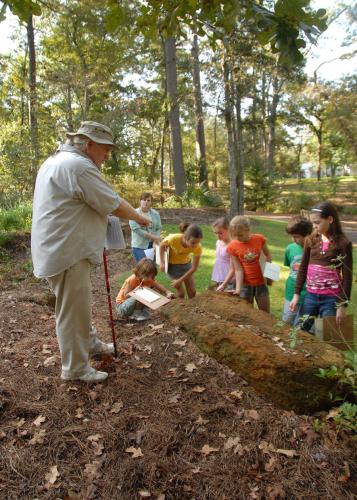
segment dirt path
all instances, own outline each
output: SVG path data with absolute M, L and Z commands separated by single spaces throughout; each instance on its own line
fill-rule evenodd
M 0 499 L 77 499 L 130 500 L 143 498 L 188 500 L 287 499 L 352 499 L 357 491 L 357 473 L 355 460 L 357 443 L 348 432 L 338 430 L 331 419 L 300 415 L 275 408 L 270 401 L 254 392 L 241 377 L 203 355 L 181 332 L 162 320 L 158 312 L 146 323 L 117 323 L 119 359 L 115 361 L 103 359 L 95 361 L 95 366 L 107 369 L 110 376 L 105 384 L 89 387 L 79 383 L 64 384 L 59 380 L 60 367 L 53 310 L 47 303 L 47 285 L 32 278 L 23 266 L 26 250 L 22 247 L 22 254 L 16 253 L 11 270 L 2 282 L 0 293 L 0 346 L 2 357 L 0 368 Z M 99 265 L 93 272 L 93 311 L 94 321 L 103 339 L 110 340 L 103 268 Z M 117 289 L 117 277 L 132 266 L 129 251 L 110 254 L 109 266 L 113 296 Z M 218 214 L 205 214 L 206 220 Z

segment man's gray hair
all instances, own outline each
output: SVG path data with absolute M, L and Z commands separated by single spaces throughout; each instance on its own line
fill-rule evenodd
M 83 151 L 86 146 L 90 140 L 88 137 L 81 135 L 76 135 L 72 137 L 71 137 L 66 140 L 66 144 L 70 144 L 71 145 L 80 151 Z

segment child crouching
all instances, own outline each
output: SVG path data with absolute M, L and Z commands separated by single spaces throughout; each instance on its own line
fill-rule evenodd
M 119 292 L 116 299 L 116 310 L 119 316 L 125 318 L 132 317 L 138 321 L 148 319 L 150 316 L 150 310 L 134 298 L 128 295 L 131 291 L 140 286 L 145 286 L 156 290 L 169 298 L 173 298 L 174 294 L 169 291 L 155 280 L 158 271 L 155 263 L 151 259 L 143 258 L 138 262 L 133 271 L 133 274 L 126 279 Z

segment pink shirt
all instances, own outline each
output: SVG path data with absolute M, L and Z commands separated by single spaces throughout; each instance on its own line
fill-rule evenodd
M 321 295 L 338 296 L 341 292 L 341 277 L 339 271 L 336 269 L 331 267 L 314 264 L 309 264 L 307 269 L 306 288 L 309 292 Z M 322 243 L 321 250 L 322 252 L 326 252 L 329 246 L 329 241 Z
M 230 257 L 227 253 L 227 245 L 217 239 L 216 244 L 216 256 L 212 274 L 212 280 L 218 283 L 222 283 L 225 279 L 230 269 Z

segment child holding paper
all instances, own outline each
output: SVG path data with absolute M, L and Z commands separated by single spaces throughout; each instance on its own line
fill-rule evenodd
M 301 216 L 296 216 L 291 219 L 286 228 L 286 232 L 292 237 L 294 243 L 291 243 L 286 247 L 284 257 L 284 265 L 289 267 L 289 276 L 285 285 L 285 295 L 283 312 L 282 317 L 283 321 L 291 325 L 296 325 L 298 321 L 298 311 L 289 311 L 290 303 L 293 297 L 296 284 L 296 280 L 302 257 L 305 240 L 307 236 L 311 234 L 312 230 L 312 223 L 307 219 Z M 299 305 L 302 303 L 306 291 L 306 287 L 304 283 L 300 296 Z
M 138 263 L 133 270 L 133 274 L 126 279 L 119 292 L 116 299 L 116 311 L 120 317 L 132 317 L 139 321 L 147 319 L 150 317 L 150 310 L 134 298 L 127 294 L 138 287 L 143 286 L 154 289 L 169 298 L 173 298 L 175 295 L 155 280 L 157 273 L 157 268 L 155 263 L 149 258 L 143 258 Z
M 232 258 L 236 273 L 236 293 L 252 305 L 255 299 L 259 309 L 270 313 L 269 291 L 260 266 L 260 255 L 263 253 L 267 262 L 271 262 L 271 256 L 267 245 L 266 238 L 261 234 L 251 234 L 250 225 L 250 220 L 245 216 L 235 216 L 230 223 L 230 231 L 232 240 L 227 247 L 227 252 Z

